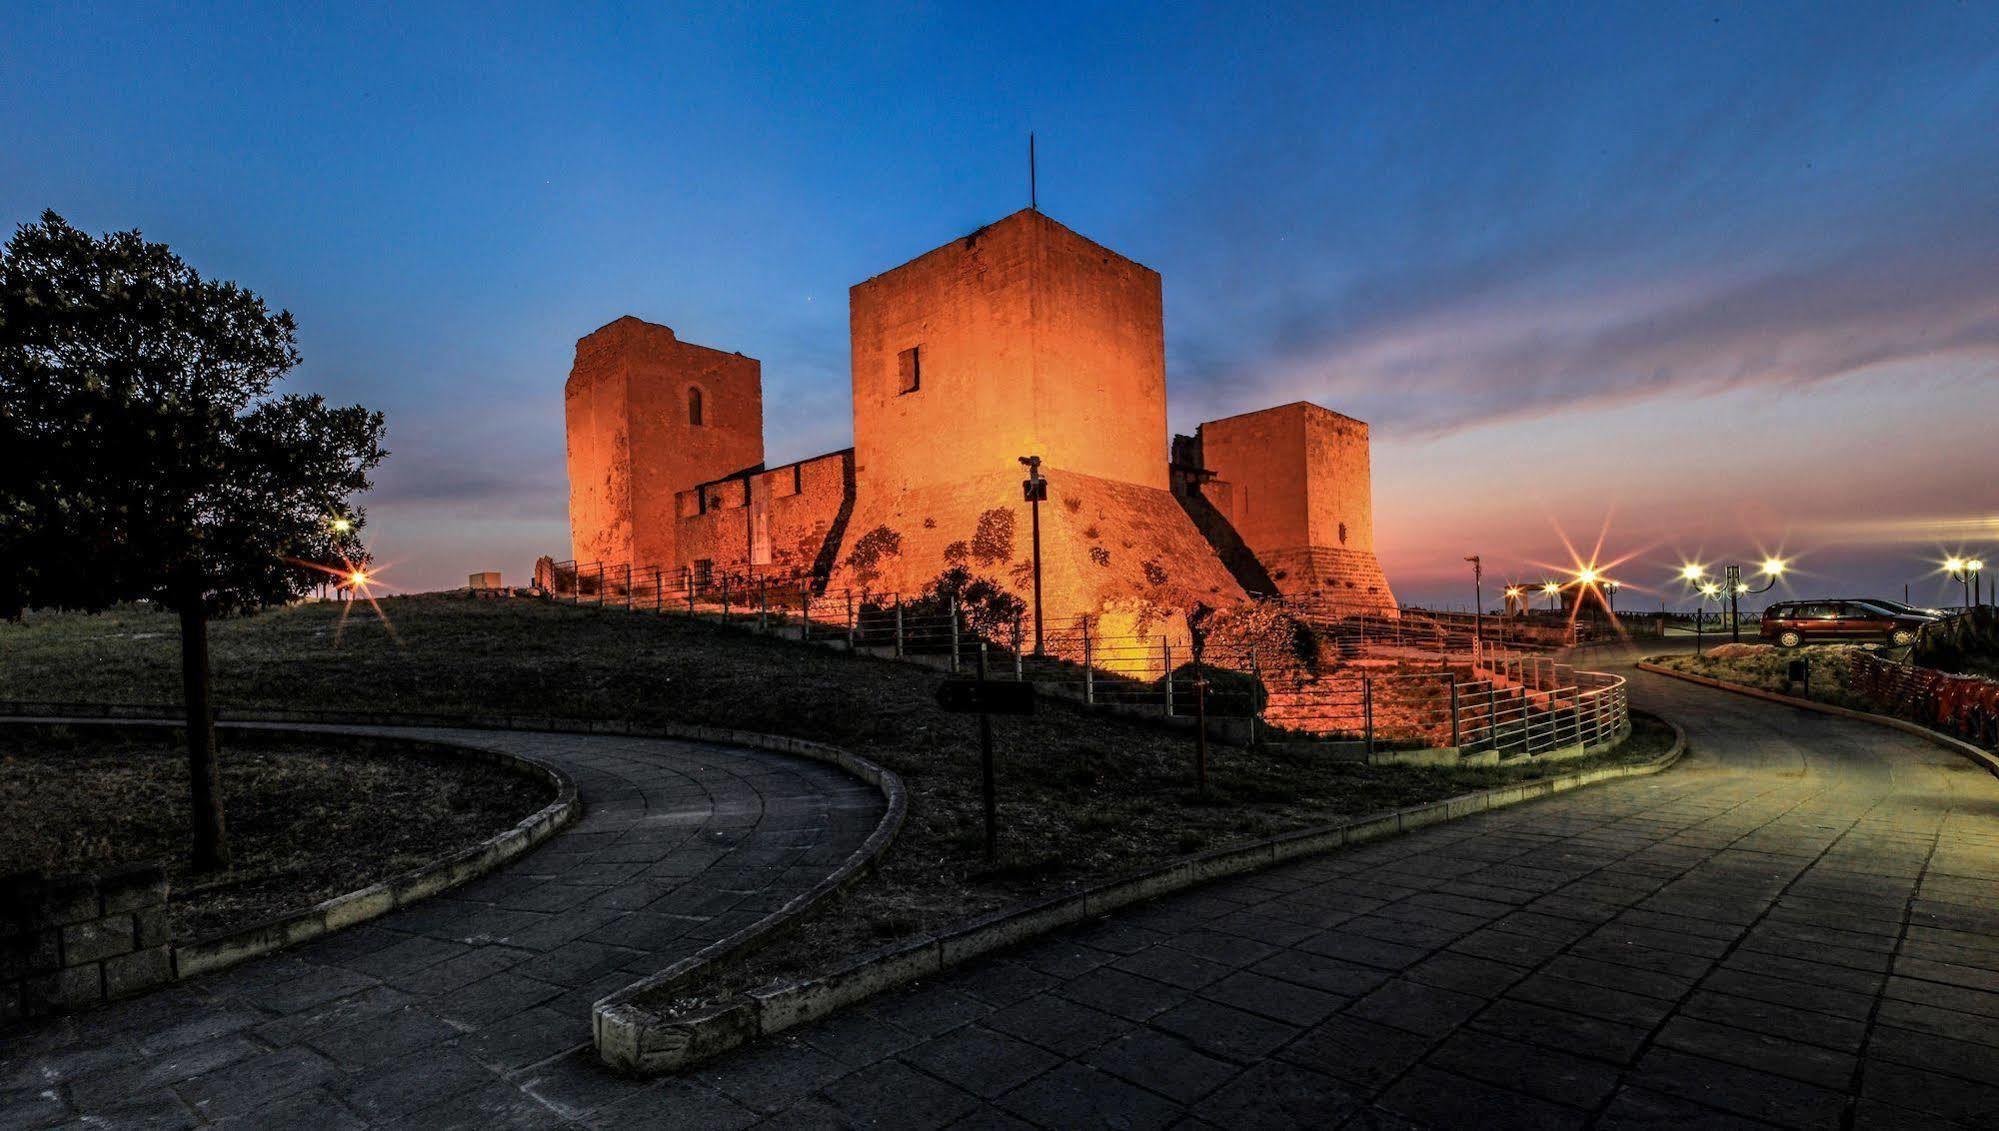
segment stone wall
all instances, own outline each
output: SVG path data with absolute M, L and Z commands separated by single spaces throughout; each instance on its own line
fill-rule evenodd
M 25 873 L 0 878 L 0 1024 L 121 997 L 172 980 L 173 968 L 168 939 L 167 900 L 168 882 L 162 865 L 151 863 L 120 868 L 97 875 L 65 876 Z
M 677 496 L 679 564 L 686 566 L 705 560 L 716 573 L 764 572 L 801 575 L 822 572 L 830 563 L 832 551 L 855 497 L 851 448 L 790 464 L 707 483 Z

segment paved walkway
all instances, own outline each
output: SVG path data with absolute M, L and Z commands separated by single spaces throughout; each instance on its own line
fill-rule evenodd
M 688 1077 L 606 1090 L 591 1125 L 767 1126 L 1330 1127 L 1804 1126 L 1999 1126 L 1999 784 L 1955 755 L 1898 733 L 1638 674 L 1635 698 L 1686 727 L 1694 753 L 1669 774 L 1599 787 L 1200 889 L 1015 951 L 723 1059 Z
M 413 1126 L 550 1126 L 597 1107 L 620 1082 L 599 1066 L 589 1043 L 592 1002 L 753 921 L 823 878 L 867 838 L 882 813 L 879 793 L 833 767 L 761 751 L 656 739 L 395 728 L 323 727 L 334 733 L 408 734 L 506 750 L 558 764 L 573 777 L 586 806 L 583 818 L 513 865 L 438 897 L 311 944 L 119 1004 L 0 1037 L 0 1128 L 82 1120 L 96 1126 L 181 1127 L 213 1122 L 234 1126 L 331 1128 L 404 1122 Z

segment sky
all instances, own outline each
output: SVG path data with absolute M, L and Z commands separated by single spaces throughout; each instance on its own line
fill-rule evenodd
M 1171 426 L 1305 398 L 1371 423 L 1379 554 L 1404 600 L 1468 606 L 1470 553 L 1494 582 L 1535 580 L 1594 555 L 1626 584 L 1621 606 L 1684 605 L 1677 565 L 1791 557 L 1798 575 L 1777 592 L 1950 598 L 1935 559 L 1999 547 L 1999 18 L 1984 4 L 1065 5 L 512 6 L 18 5 L 0 36 L 0 222 L 29 223 L 48 207 L 90 231 L 136 229 L 294 313 L 304 362 L 285 386 L 385 410 L 392 453 L 367 501 L 369 542 L 398 588 L 446 588 L 485 568 L 524 580 L 538 554 L 567 555 L 561 392 L 577 338 L 627 312 L 763 361 L 768 459 L 775 464 L 851 442 L 845 288 L 1026 204 L 1026 133 L 1037 133 L 1042 210 L 1164 275 Z

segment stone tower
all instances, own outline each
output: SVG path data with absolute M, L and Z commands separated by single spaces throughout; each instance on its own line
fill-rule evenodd
M 1365 423 L 1307 402 L 1297 402 L 1201 424 L 1196 435 L 1200 462 L 1217 482 L 1201 488 L 1266 570 L 1277 590 L 1289 597 L 1337 600 L 1345 604 L 1391 610 L 1396 603 L 1374 551 L 1369 430 Z
M 572 550 L 576 560 L 673 567 L 678 563 L 676 494 L 699 484 L 762 465 L 763 456 L 760 363 L 752 358 L 680 341 L 671 329 L 626 315 L 579 340 L 565 395 Z
M 1073 232 L 1038 211 L 1023 210 L 850 288 L 850 319 L 856 473 L 869 492 L 889 493 L 956 483 L 988 473 L 1019 474 L 1018 456 L 1039 453 L 1047 467 L 1151 488 L 1167 488 L 1165 382 L 1161 280 L 1159 274 Z
M 1022 500 L 1020 456 L 1039 455 L 1050 486 L 1042 510 L 1045 612 L 1058 620 L 1122 605 L 1182 608 L 1198 600 L 1223 605 L 1243 595 L 1169 490 L 1161 278 L 1157 273 L 1076 233 L 1036 210 L 1022 210 L 850 288 L 857 498 L 833 584 L 896 593 L 919 593 L 944 571 L 959 566 L 1025 595 L 1031 583 L 1030 512 Z

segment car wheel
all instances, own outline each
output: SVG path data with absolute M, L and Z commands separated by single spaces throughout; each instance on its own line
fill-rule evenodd
M 1784 631 L 1777 635 L 1776 642 L 1780 648 L 1790 649 L 1799 647 L 1803 641 L 1801 635 L 1795 631 Z
M 1889 639 L 1890 643 L 1897 647 L 1906 647 L 1912 645 L 1915 639 L 1915 635 L 1912 631 L 1905 629 L 1897 629 L 1890 634 Z

